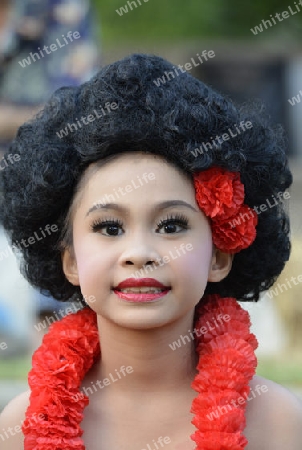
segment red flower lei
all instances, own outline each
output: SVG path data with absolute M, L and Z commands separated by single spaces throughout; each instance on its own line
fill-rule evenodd
M 198 430 L 190 437 L 197 443 L 196 450 L 243 450 L 247 444 L 247 439 L 241 434 L 245 427 L 245 419 L 244 412 L 247 401 L 237 407 L 231 407 L 231 402 L 243 395 L 246 399 L 250 389 L 248 384 L 255 373 L 257 362 L 254 352 L 257 346 L 256 338 L 249 330 L 250 322 L 249 315 L 237 302 L 235 298 L 222 298 L 218 295 L 208 295 L 196 312 L 199 317 L 194 328 L 202 334 L 195 338 L 196 350 L 199 354 L 198 372 L 191 386 L 199 395 L 193 400 L 191 412 L 196 415 L 192 422 Z M 31 390 L 30 402 L 22 428 L 25 437 L 24 450 L 85 450 L 85 446 L 81 437 L 83 433 L 80 424 L 83 418 L 83 411 L 89 400 L 87 396 L 80 394 L 81 383 L 85 375 L 99 357 L 100 349 L 96 315 L 92 310 L 86 308 L 66 317 L 51 325 L 49 333 L 44 336 L 42 344 L 33 354 L 33 366 L 28 376 Z M 223 414 L 216 414 L 223 406 L 227 409 Z M 229 321 L 219 320 L 226 315 L 230 317 Z M 32 421 L 38 414 L 41 419 Z
M 237 172 L 230 172 L 218 167 L 212 167 L 204 171 L 195 173 L 193 177 L 197 203 L 200 209 L 211 219 L 212 237 L 214 245 L 222 251 L 229 253 L 236 253 L 248 247 L 254 240 L 256 236 L 256 226 L 258 222 L 258 216 L 254 209 L 244 204 L 244 186 L 240 180 L 240 174 Z

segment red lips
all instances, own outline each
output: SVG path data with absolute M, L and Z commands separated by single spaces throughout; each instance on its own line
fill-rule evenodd
M 133 278 L 128 278 L 123 281 L 117 285 L 115 289 L 122 289 L 134 287 L 154 287 L 162 289 L 170 289 L 170 287 L 164 285 L 157 280 L 152 278 L 143 278 L 139 279 Z

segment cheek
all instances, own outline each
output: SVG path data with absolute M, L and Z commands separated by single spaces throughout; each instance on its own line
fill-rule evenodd
M 203 291 L 207 283 L 210 268 L 212 259 L 212 242 L 211 241 L 202 244 L 200 243 L 195 243 L 192 250 L 186 254 L 183 258 L 179 258 L 179 270 L 180 270 L 182 279 L 185 281 L 186 285 L 190 285 L 190 289 L 196 290 L 198 291 L 202 290 Z
M 88 242 L 82 241 L 81 245 L 75 246 L 75 254 L 76 256 L 78 273 L 80 285 L 82 289 L 86 289 L 98 282 L 100 283 L 104 278 L 106 274 L 106 258 L 104 258 L 104 253 L 106 256 L 106 253 L 96 251 L 96 248 Z

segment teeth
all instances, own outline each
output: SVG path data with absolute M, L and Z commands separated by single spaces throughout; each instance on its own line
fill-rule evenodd
M 128 293 L 159 293 L 163 291 L 163 289 L 161 289 L 153 287 L 132 287 L 134 288 L 130 288 L 120 289 L 121 292 Z

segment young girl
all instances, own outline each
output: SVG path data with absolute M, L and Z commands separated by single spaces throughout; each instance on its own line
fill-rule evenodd
M 171 64 L 159 57 L 136 54 L 103 68 L 93 79 L 77 88 L 64 88 L 57 90 L 38 117 L 20 128 L 9 152 L 20 156 L 18 162 L 10 163 L 2 173 L 2 220 L 15 248 L 23 257 L 22 271 L 32 285 L 62 301 L 76 300 L 80 310 L 75 312 L 62 309 L 61 319 L 54 323 L 33 357 L 33 366 L 29 376 L 29 391 L 14 399 L 5 409 L 0 420 L 0 449 L 29 450 L 144 450 L 172 449 L 183 450 L 302 450 L 302 402 L 283 387 L 255 375 L 257 341 L 249 330 L 249 317 L 236 300 L 257 302 L 260 293 L 273 284 L 289 257 L 289 226 L 283 200 L 292 180 L 285 153 L 282 132 L 269 126 L 259 111 L 239 110 L 228 100 L 188 74 L 176 72 Z M 169 80 L 164 83 L 157 82 L 169 72 Z

